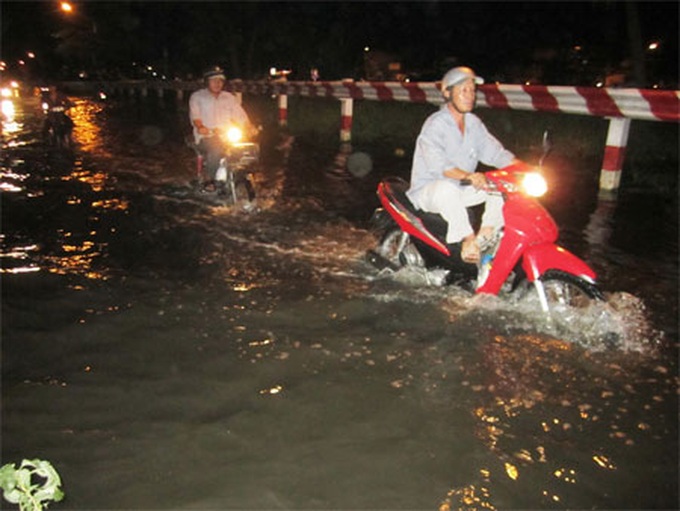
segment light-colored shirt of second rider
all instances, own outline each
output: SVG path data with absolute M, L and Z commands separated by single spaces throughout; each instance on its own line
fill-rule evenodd
M 190 120 L 192 124 L 195 119 L 200 119 L 205 127 L 210 129 L 219 128 L 226 128 L 230 123 L 234 123 L 242 127 L 248 123 L 248 116 L 234 95 L 226 91 L 221 91 L 217 98 L 207 89 L 200 89 L 192 94 L 189 101 Z M 195 142 L 199 143 L 202 137 L 198 132 L 197 128 L 194 126 L 193 131 Z

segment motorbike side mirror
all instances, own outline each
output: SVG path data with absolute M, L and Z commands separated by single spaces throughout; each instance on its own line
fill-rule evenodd
M 539 167 L 542 167 L 544 161 L 550 152 L 552 148 L 552 141 L 549 134 L 548 130 L 543 132 L 542 147 L 542 155 L 539 161 Z

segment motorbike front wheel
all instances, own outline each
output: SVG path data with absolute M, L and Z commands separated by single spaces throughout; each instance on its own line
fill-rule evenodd
M 240 202 L 252 202 L 255 198 L 255 192 L 252 184 L 248 176 L 236 176 L 233 172 L 229 174 L 227 181 L 223 183 L 221 194 L 227 197 L 231 203 L 236 204 Z
M 577 309 L 585 309 L 589 307 L 593 301 L 600 301 L 604 300 L 604 296 L 600 289 L 594 284 L 574 275 L 564 272 L 556 270 L 549 270 L 539 278 L 542 287 L 544 292 L 548 308 L 553 311 L 566 308 Z M 520 299 L 525 299 L 530 296 L 537 297 L 537 290 L 535 285 L 525 281 L 523 289 L 520 293 Z

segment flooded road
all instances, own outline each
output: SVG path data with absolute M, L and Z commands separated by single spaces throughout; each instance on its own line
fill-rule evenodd
M 258 176 L 256 207 L 223 206 L 190 191 L 194 156 L 184 143 L 186 113 L 139 105 L 78 99 L 74 111 L 76 146 L 72 154 L 50 151 L 39 138 L 40 119 L 29 106 L 18 106 L 16 121 L 3 126 L 2 179 L 2 463 L 38 458 L 50 461 L 62 476 L 66 498 L 51 509 L 671 509 L 678 506 L 678 264 L 677 200 L 647 193 L 622 193 L 617 201 L 597 201 L 596 190 L 579 188 L 578 179 L 546 199 L 563 232 L 562 242 L 597 269 L 608 303 L 557 328 L 532 311 L 428 284 L 427 275 L 380 275 L 364 261 L 364 253 L 376 243 L 368 221 L 377 201 L 373 190 L 382 175 L 408 172 L 409 162 L 388 147 L 363 148 L 373 155 L 373 171 L 360 179 L 346 171 L 347 148 L 301 136 L 288 149 L 276 150 L 280 140 L 265 125 L 262 175 Z M 614 330 L 624 342 L 609 350 L 605 335 Z

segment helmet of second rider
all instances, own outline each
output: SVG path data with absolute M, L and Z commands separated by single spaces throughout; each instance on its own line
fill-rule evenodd
M 224 70 L 220 66 L 214 65 L 216 66 L 212 66 L 205 71 L 203 75 L 204 80 L 209 81 L 210 79 L 219 78 L 226 81 L 226 76 Z
M 469 79 L 473 79 L 476 85 L 480 85 L 484 83 L 484 79 L 476 75 L 474 71 L 471 68 L 463 66 L 459 66 L 451 69 L 443 76 L 441 83 L 441 89 L 442 93 L 446 90 Z

